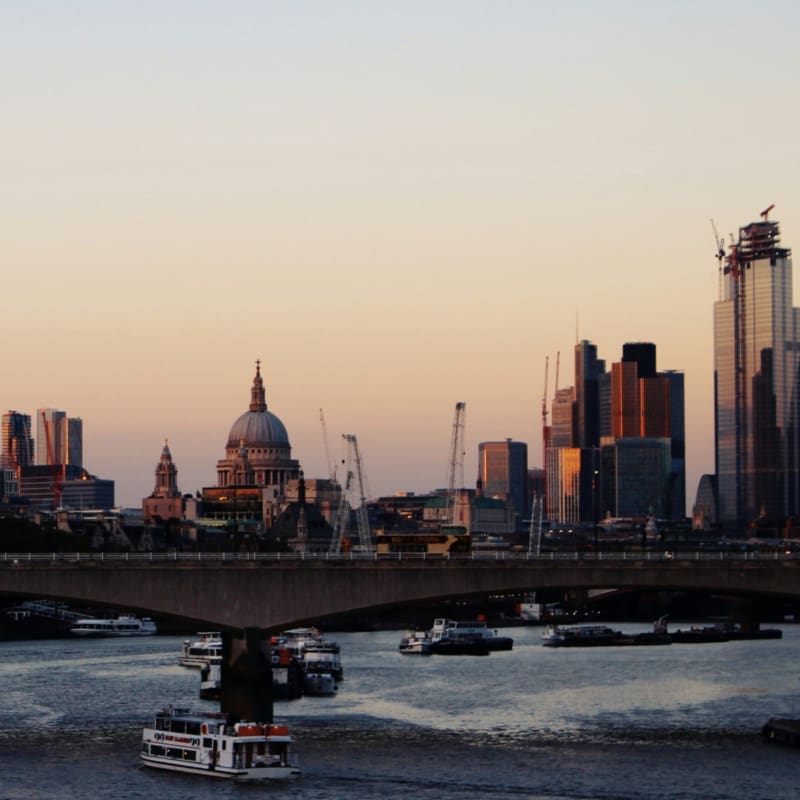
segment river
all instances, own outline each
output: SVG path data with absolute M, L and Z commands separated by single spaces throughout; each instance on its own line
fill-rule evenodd
M 276 703 L 275 721 L 289 723 L 304 774 L 296 782 L 246 786 L 144 769 L 138 760 L 141 726 L 163 705 L 216 708 L 198 699 L 199 673 L 176 665 L 182 637 L 0 642 L 0 800 L 86 798 L 97 800 L 249 798 L 290 793 L 293 800 L 389 798 L 455 800 L 506 798 L 650 800 L 795 800 L 800 790 L 800 751 L 764 743 L 759 728 L 770 716 L 800 716 L 800 626 L 783 625 L 783 640 L 576 650 L 543 648 L 538 627 L 504 629 L 516 642 L 513 650 L 484 657 L 402 656 L 397 651 L 400 631 L 330 634 L 340 644 L 345 675 L 337 696 Z M 646 625 L 619 625 L 623 630 L 644 630 Z

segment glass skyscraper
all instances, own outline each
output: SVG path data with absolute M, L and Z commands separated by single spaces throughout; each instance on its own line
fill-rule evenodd
M 715 426 L 715 453 L 719 520 L 728 534 L 743 535 L 748 524 L 759 517 L 779 522 L 800 512 L 798 419 L 797 392 L 800 309 L 792 307 L 792 269 L 790 249 L 780 247 L 779 223 L 767 220 L 768 210 L 762 213 L 763 220 L 740 228 L 738 240 L 721 263 L 720 296 L 714 307 Z

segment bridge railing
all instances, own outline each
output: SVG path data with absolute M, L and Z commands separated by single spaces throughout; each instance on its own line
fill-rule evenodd
M 572 551 L 539 553 L 504 551 L 476 551 L 456 554 L 350 552 L 338 554 L 320 553 L 203 552 L 193 552 L 55 553 L 0 553 L 0 567 L 11 567 L 26 564 L 59 563 L 182 562 L 289 562 L 306 561 L 321 562 L 408 561 L 463 562 L 468 561 L 540 562 L 555 561 L 597 562 L 654 561 L 787 561 L 800 559 L 800 553 L 779 551 L 767 552 L 706 551 L 678 552 L 647 551 L 643 552 L 588 552 Z

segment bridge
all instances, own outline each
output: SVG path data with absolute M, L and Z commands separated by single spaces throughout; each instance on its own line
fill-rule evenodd
M 269 632 L 309 623 L 319 624 L 338 615 L 456 597 L 519 593 L 537 590 L 603 589 L 694 590 L 731 595 L 800 597 L 800 560 L 791 555 L 748 553 L 552 553 L 542 554 L 497 552 L 441 556 L 418 554 L 369 554 L 327 555 L 239 553 L 0 554 L 0 593 L 58 599 L 78 604 L 101 605 L 173 618 L 234 632 L 256 627 Z

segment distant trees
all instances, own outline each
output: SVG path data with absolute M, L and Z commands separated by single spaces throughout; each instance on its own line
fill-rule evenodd
M 89 541 L 85 535 L 69 533 L 58 530 L 54 524 L 50 525 L 40 526 L 29 520 L 12 517 L 0 518 L 0 552 L 18 553 L 23 552 L 68 552 L 87 551 L 89 547 Z

